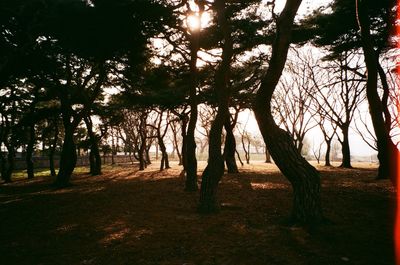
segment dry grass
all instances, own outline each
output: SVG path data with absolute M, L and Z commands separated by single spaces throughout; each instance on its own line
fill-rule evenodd
M 225 175 L 218 189 L 222 208 L 220 214 L 203 216 L 196 213 L 198 194 L 183 192 L 183 179 L 179 177 L 180 169 L 175 163 L 171 169 L 159 172 L 156 164 L 141 172 L 134 166 L 129 165 L 113 168 L 108 167 L 102 176 L 94 177 L 80 173 L 73 177 L 74 186 L 59 191 L 50 188 L 51 178 L 42 177 L 29 181 L 18 181 L 11 184 L 0 186 L 0 264 L 201 264 L 294 264 L 298 265 L 327 264 L 354 264 L 393 265 L 392 234 L 392 203 L 395 194 L 388 181 L 374 181 L 376 169 L 361 164 L 354 170 L 320 167 L 322 178 L 322 197 L 325 213 L 331 222 L 310 234 L 302 228 L 286 226 L 286 222 L 291 206 L 291 187 L 275 166 L 262 163 L 254 163 L 241 168 L 241 174 Z

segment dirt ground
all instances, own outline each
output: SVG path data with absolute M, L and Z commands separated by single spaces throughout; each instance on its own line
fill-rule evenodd
M 312 232 L 287 224 L 291 206 L 291 187 L 274 165 L 255 162 L 241 168 L 241 173 L 225 175 L 219 187 L 219 195 L 222 206 L 220 214 L 202 216 L 195 212 L 199 194 L 183 192 L 183 179 L 179 177 L 180 167 L 173 163 L 171 169 L 160 172 L 156 163 L 140 173 L 135 165 L 126 165 L 106 168 L 102 176 L 94 177 L 81 173 L 75 174 L 72 180 L 74 186 L 61 190 L 54 190 L 50 185 L 51 177 L 39 177 L 31 181 L 21 180 L 0 187 L 0 265 L 15 264 L 161 264 L 165 265 L 192 264 L 269 264 L 324 265 L 349 264 L 394 265 L 392 227 L 394 192 L 388 181 L 375 181 L 376 169 L 368 166 L 351 170 L 320 167 L 322 182 L 322 197 L 324 212 L 329 221 Z

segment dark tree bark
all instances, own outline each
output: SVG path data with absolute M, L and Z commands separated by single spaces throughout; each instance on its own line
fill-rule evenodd
M 6 182 L 7 182 L 6 180 L 6 176 L 7 162 L 6 158 L 3 153 L 4 152 L 0 152 L 0 164 L 1 170 L 0 168 L 1 179 Z M 11 179 L 10 180 L 11 182 Z
M 263 78 L 255 100 L 254 109 L 255 115 L 262 135 L 272 157 L 279 168 L 292 185 L 293 189 L 293 204 L 292 217 L 293 221 L 306 225 L 312 225 L 321 222 L 323 218 L 322 209 L 320 199 L 320 177 L 318 171 L 303 158 L 296 148 L 290 135 L 276 125 L 271 112 L 271 98 L 281 75 L 285 64 L 290 43 L 291 32 L 294 18 L 302 0 L 287 0 L 286 4 L 282 12 L 277 19 L 277 25 L 276 36 L 272 46 L 272 53 L 266 75 Z
M 15 160 L 14 162 L 15 156 L 15 147 L 14 143 L 5 142 L 5 145 L 7 149 L 7 158 L 4 163 L 2 169 L 2 178 L 5 183 L 9 183 L 12 182 L 12 173 L 14 169 Z M 13 140 L 10 141 L 13 142 Z
M 28 179 L 30 179 L 34 178 L 34 164 L 32 159 L 33 155 L 34 148 L 35 142 L 35 128 L 34 124 L 30 124 L 32 125 L 29 125 L 29 139 L 26 152 L 26 157 L 27 171 Z
M 379 69 L 376 50 L 373 45 L 373 40 L 370 31 L 370 21 L 367 9 L 368 2 L 356 0 L 357 15 L 359 26 L 361 33 L 361 41 L 367 72 L 367 85 L 366 89 L 367 93 L 367 98 L 369 105 L 369 110 L 377 141 L 378 157 L 379 160 L 378 179 L 383 179 L 390 178 L 395 186 L 397 182 L 397 168 L 399 153 L 397 148 L 392 141 L 384 119 L 385 113 L 382 100 L 380 98 L 378 92 L 378 73 Z
M 272 163 L 271 158 L 271 156 L 267 148 L 265 148 L 265 163 Z
M 160 145 L 160 149 L 162 154 L 160 166 L 160 170 L 166 169 L 170 168 L 168 154 L 166 150 L 166 147 L 163 141 L 161 141 L 159 145 Z
M 73 171 L 76 165 L 77 159 L 76 147 L 73 136 L 75 129 L 72 124 L 68 121 L 64 121 L 64 140 L 61 153 L 60 160 L 59 171 L 55 183 L 56 187 L 65 187 L 70 185 L 70 179 Z M 63 120 L 69 120 L 69 118 L 63 118 Z
M 244 164 L 242 160 L 238 151 L 237 150 L 235 151 L 238 158 L 239 162 L 241 165 L 242 166 L 244 166 Z
M 146 127 L 147 113 L 144 112 L 140 117 L 139 132 L 139 138 L 138 157 L 137 157 L 139 161 L 139 170 L 144 170 L 147 166 L 146 152 L 147 146 L 146 147 L 147 138 L 146 131 Z
M 218 184 L 224 173 L 224 159 L 221 152 L 222 140 L 222 131 L 224 124 L 229 119 L 229 111 L 230 89 L 229 85 L 230 75 L 230 68 L 233 52 L 233 44 L 231 36 L 231 31 L 228 18 L 226 14 L 225 0 L 215 0 L 214 5 L 217 15 L 217 20 L 222 32 L 224 41 L 222 53 L 222 60 L 215 74 L 215 94 L 217 98 L 218 106 L 218 110 L 215 118 L 211 126 L 209 142 L 209 152 L 208 163 L 202 175 L 201 189 L 200 193 L 199 210 L 202 213 L 210 213 L 218 211 L 220 207 L 217 196 L 217 190 Z
M 184 165 L 186 174 L 185 191 L 198 191 L 197 176 L 197 166 L 196 151 L 195 130 L 198 117 L 198 105 L 197 96 L 198 72 L 196 64 L 197 64 L 197 54 L 199 50 L 199 44 L 200 30 L 195 29 L 191 31 L 190 48 L 190 70 L 191 76 L 190 81 L 189 94 L 190 116 L 187 130 L 186 135 L 186 140 L 185 161 Z M 203 14 L 205 1 L 201 0 L 196 0 L 195 2 L 199 9 L 199 18 Z
M 242 148 L 245 154 L 245 159 L 247 164 L 250 164 L 250 139 L 248 139 L 249 135 L 247 135 L 247 146 L 246 145 L 246 141 L 245 143 L 246 137 L 244 135 L 245 133 L 247 134 L 247 132 L 242 132 L 244 133 L 241 136 L 241 138 Z
M 181 131 L 182 141 L 182 145 L 181 149 L 182 159 L 183 171 L 185 174 L 186 170 L 187 164 L 187 158 L 186 160 L 187 154 L 186 152 L 187 148 L 187 131 L 188 121 L 188 117 L 185 115 L 181 120 L 182 127 Z M 197 184 L 197 179 L 196 181 L 196 186 Z
M 176 151 L 178 158 L 178 165 L 183 165 L 182 156 L 181 150 L 180 150 L 178 142 L 178 134 L 177 123 L 176 121 L 172 121 L 171 126 L 173 141 L 174 150 Z M 183 131 L 183 128 L 182 129 Z
M 381 81 L 383 93 L 382 96 L 382 106 L 385 119 L 385 126 L 387 131 L 390 132 L 391 128 L 392 120 L 390 112 L 388 106 L 388 102 L 390 93 L 389 86 L 387 79 L 386 74 L 379 61 L 379 58 L 377 58 L 377 62 L 378 74 Z
M 15 163 L 15 149 L 14 145 L 9 145 L 11 146 L 7 146 L 8 153 L 7 156 L 7 167 L 5 171 L 5 175 L 4 180 L 7 184 L 8 183 L 12 181 L 12 173 L 14 169 Z
M 233 128 L 228 115 L 228 119 L 225 121 L 224 126 L 226 132 L 224 150 L 224 157 L 228 173 L 237 173 L 239 172 L 236 161 L 235 157 L 236 147 L 236 143 L 235 138 L 233 132 Z
M 93 124 L 90 116 L 88 116 L 84 118 L 84 120 L 85 124 L 88 131 L 88 133 L 90 144 L 90 151 L 89 155 L 90 167 L 90 174 L 93 176 L 100 175 L 101 173 L 101 159 L 100 152 L 98 144 L 98 136 L 94 133 L 93 128 Z
M 71 86 L 73 86 L 73 74 L 71 56 L 67 54 L 65 62 L 66 73 L 67 77 L 66 84 L 60 84 L 60 88 L 58 90 L 58 95 L 61 105 L 61 111 L 65 134 L 60 159 L 60 166 L 54 185 L 60 188 L 65 187 L 70 185 L 70 179 L 73 171 L 76 165 L 77 159 L 76 146 L 74 140 L 74 133 L 79 124 L 85 116 L 87 116 L 92 108 L 94 102 L 101 92 L 102 85 L 107 76 L 104 62 L 99 62 L 92 68 L 97 68 L 96 70 L 91 72 L 90 76 L 83 78 L 86 80 L 79 84 L 81 90 L 84 96 L 79 99 L 83 100 L 83 108 L 77 111 L 73 110 L 73 101 L 76 100 L 71 94 Z M 95 71 L 98 75 L 95 82 L 90 85 L 88 85 L 91 78 L 87 77 L 94 77 Z
M 343 134 L 343 140 L 340 141 L 342 148 L 342 162 L 340 166 L 340 167 L 345 168 L 352 168 L 351 163 L 350 147 L 349 142 L 349 125 L 351 124 L 346 124 L 346 125 L 341 127 L 341 130 Z
M 111 127 L 111 143 L 112 141 L 111 146 L 111 164 L 114 165 L 115 163 L 115 141 L 114 128 Z
M 152 163 L 151 160 L 150 153 L 150 149 L 152 144 L 151 143 L 147 143 L 146 141 L 145 150 L 145 159 L 146 167 Z M 147 139 L 147 134 L 146 137 Z
M 55 165 L 54 160 L 54 156 L 57 145 L 58 138 L 59 134 L 58 123 L 55 119 L 54 121 L 54 137 L 52 142 L 49 147 L 49 165 L 51 176 L 54 177 L 56 176 Z
M 168 130 L 169 124 L 168 120 L 163 131 L 161 130 L 163 118 L 163 111 L 159 111 L 159 117 L 157 126 L 152 125 L 148 125 L 152 127 L 153 127 L 156 132 L 157 141 L 161 152 L 160 171 L 164 169 L 165 168 L 166 169 L 170 168 L 168 155 L 164 141 L 165 136 Z
M 331 166 L 330 158 L 331 146 L 332 138 L 327 138 L 329 139 L 325 139 L 326 144 L 327 146 L 325 156 L 325 166 Z

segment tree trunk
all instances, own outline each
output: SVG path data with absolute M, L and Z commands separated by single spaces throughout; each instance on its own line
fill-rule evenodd
M 245 140 L 244 136 L 242 135 L 241 139 L 242 145 L 243 150 L 245 154 L 245 159 L 247 164 L 250 164 L 250 156 L 249 151 L 250 151 L 248 147 L 246 147 Z
M 112 130 L 111 139 L 112 143 L 111 144 L 111 164 L 114 165 L 115 163 L 114 154 L 115 156 L 115 149 L 114 134 L 113 128 L 110 130 Z
M 0 173 L 1 175 L 1 179 L 6 182 L 7 182 L 6 179 L 7 181 L 6 177 L 7 161 L 2 152 L 0 150 L 0 167 L 1 169 Z
M 183 171 L 186 171 L 187 163 L 187 158 L 186 160 L 187 154 L 186 155 L 187 145 L 187 117 L 183 117 L 182 122 L 182 127 L 181 131 L 182 141 L 181 153 L 182 159 Z M 197 179 L 196 182 L 197 184 Z
M 162 159 L 161 157 L 160 170 L 161 170 L 170 168 L 168 154 L 166 150 L 166 147 L 162 138 L 160 137 L 159 136 L 158 141 L 161 153 Z
M 30 179 L 34 178 L 34 164 L 32 159 L 34 150 L 35 140 L 35 128 L 34 124 L 31 124 L 29 128 L 29 141 L 27 147 L 26 157 L 27 171 L 28 179 Z
M 85 117 L 84 119 L 88 132 L 89 139 L 90 143 L 90 151 L 89 155 L 90 167 L 90 174 L 93 176 L 100 175 L 101 173 L 101 160 L 100 151 L 98 145 L 98 138 L 96 134 L 94 133 L 93 129 L 93 125 L 92 121 L 90 117 Z
M 12 182 L 12 173 L 14 169 L 15 149 L 14 145 L 9 143 L 5 143 L 7 150 L 7 158 L 6 160 L 3 156 L 2 167 L 2 178 L 5 183 L 9 183 Z
M 239 172 L 236 161 L 235 157 L 236 145 L 235 137 L 234 137 L 232 125 L 230 123 L 229 115 L 224 124 L 224 126 L 226 133 L 225 140 L 224 153 L 224 157 L 227 168 L 228 173 L 237 173 Z
M 54 156 L 57 145 L 58 137 L 59 133 L 58 124 L 56 120 L 54 122 L 55 129 L 54 127 L 54 137 L 52 142 L 49 147 L 49 165 L 51 176 L 55 178 L 56 174 L 54 162 Z
M 173 143 L 174 151 L 176 151 L 178 157 L 178 161 L 179 161 L 178 165 L 182 165 L 183 161 L 182 160 L 182 154 L 178 145 L 178 141 L 177 132 L 176 126 L 177 126 L 175 122 L 172 122 L 171 125 L 171 127 L 173 135 Z M 182 127 L 182 131 L 184 130 Z
M 265 146 L 265 156 L 266 160 L 265 158 L 265 163 L 272 163 L 271 158 L 271 156 L 267 148 Z
M 235 151 L 238 158 L 239 162 L 241 165 L 242 166 L 244 166 L 244 164 L 242 160 L 238 151 L 237 150 Z
M 325 139 L 327 147 L 325 155 L 325 166 L 331 166 L 330 157 L 331 148 L 331 144 L 332 138 L 330 139 Z
M 383 92 L 382 97 L 382 106 L 385 119 L 385 126 L 387 131 L 390 132 L 391 128 L 392 120 L 390 112 L 388 106 L 388 102 L 390 94 L 390 91 L 389 86 L 385 72 L 381 65 L 379 61 L 379 56 L 377 56 L 377 68 L 380 80 L 381 80 L 382 88 Z
M 378 80 L 378 67 L 376 51 L 374 49 L 372 37 L 370 31 L 370 23 L 367 10 L 367 4 L 362 1 L 356 1 L 357 7 L 358 21 L 361 33 L 361 40 L 367 72 L 367 87 L 366 85 L 367 98 L 369 105 L 369 110 L 375 133 L 377 140 L 378 157 L 380 165 L 379 166 L 377 178 L 381 179 L 390 178 L 395 186 L 397 182 L 397 166 L 399 154 L 397 147 L 393 143 L 391 139 L 390 134 L 385 125 L 384 116 L 384 109 L 378 93 L 378 88 L 377 84 Z
M 186 174 L 185 191 L 197 191 L 198 189 L 197 178 L 197 169 L 196 148 L 196 144 L 194 136 L 194 131 L 195 127 L 189 126 L 187 135 L 186 144 L 186 169 L 185 167 Z M 196 114 L 192 114 L 190 115 L 197 116 L 197 111 L 196 109 Z M 195 117 L 191 118 L 191 121 L 195 122 L 194 121 Z
M 204 213 L 211 213 L 219 211 L 219 203 L 217 197 L 217 190 L 218 184 L 224 172 L 224 161 L 223 157 L 221 153 L 221 137 L 223 125 L 223 121 L 224 115 L 219 110 L 215 119 L 212 124 L 210 132 L 209 149 L 209 154 L 208 163 L 202 175 L 201 189 L 200 193 L 199 212 Z
M 147 167 L 146 156 L 146 142 L 147 138 L 146 131 L 146 126 L 147 114 L 143 112 L 140 118 L 139 130 L 140 144 L 138 149 L 139 169 L 139 170 L 143 170 Z
M 340 167 L 345 168 L 352 168 L 351 163 L 351 159 L 349 141 L 349 130 L 348 126 L 344 126 L 346 127 L 342 127 L 343 139 L 343 141 L 341 141 L 342 149 L 342 162 L 340 166 Z
M 15 148 L 13 144 L 9 146 L 7 146 L 8 153 L 7 156 L 7 166 L 5 172 L 5 176 L 3 180 L 7 183 L 13 182 L 12 181 L 12 173 L 14 169 L 15 161 Z
M 215 74 L 215 94 L 218 104 L 218 110 L 215 118 L 211 125 L 209 141 L 209 154 L 207 166 L 202 175 L 201 187 L 199 205 L 199 211 L 202 213 L 212 213 L 218 211 L 220 207 L 217 197 L 217 190 L 218 184 L 222 177 L 224 172 L 224 159 L 221 152 L 222 140 L 222 131 L 224 124 L 228 121 L 229 115 L 229 111 L 230 89 L 229 85 L 230 75 L 230 66 L 233 53 L 233 44 L 230 27 L 226 13 L 225 0 L 216 0 L 214 3 L 217 14 L 217 18 L 218 24 L 221 28 L 224 40 L 222 52 L 222 60 Z
M 151 146 L 151 144 L 147 144 L 146 142 L 145 149 L 145 159 L 146 167 L 152 163 L 151 160 L 150 155 L 150 151 L 149 153 Z
M 271 111 L 271 98 L 281 75 L 285 64 L 290 43 L 291 32 L 294 18 L 302 0 L 287 0 L 286 4 L 277 21 L 276 37 L 272 46 L 272 52 L 267 73 L 263 78 L 255 100 L 254 109 L 255 115 L 262 135 L 269 151 L 276 164 L 292 185 L 293 189 L 293 204 L 292 217 L 293 221 L 306 225 L 312 225 L 321 222 L 323 218 L 322 209 L 320 199 L 320 177 L 318 171 L 305 160 L 297 150 L 291 137 L 287 132 L 279 128 L 274 121 Z
M 77 159 L 76 147 L 73 136 L 74 130 L 70 124 L 65 124 L 64 122 L 64 127 L 65 131 L 64 140 L 61 153 L 59 171 L 55 183 L 56 187 L 65 187 L 70 185 L 70 179 L 73 171 L 76 165 Z

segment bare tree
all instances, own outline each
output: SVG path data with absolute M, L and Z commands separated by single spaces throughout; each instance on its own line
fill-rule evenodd
M 320 143 L 316 145 L 314 140 L 312 146 L 312 151 L 313 155 L 317 162 L 317 164 L 320 164 L 321 153 L 322 151 L 323 142 Z
M 182 138 L 178 136 L 180 135 L 179 134 L 183 129 L 183 128 L 179 126 L 179 119 L 172 119 L 170 122 L 171 134 L 170 136 L 171 140 L 174 150 L 177 154 L 178 158 L 178 165 L 182 165 L 183 163 L 181 148 L 181 147 L 183 144 Z
M 165 119 L 164 117 L 164 112 L 166 111 L 160 110 L 155 110 L 154 112 L 156 113 L 156 117 L 154 117 L 154 124 L 148 123 L 147 126 L 151 127 L 155 132 L 155 136 L 157 140 L 161 153 L 160 170 L 166 169 L 170 168 L 168 155 L 165 144 L 164 139 L 169 127 L 170 123 L 169 119 L 168 121 L 168 116 L 169 112 L 167 110 L 166 115 Z
M 250 164 L 250 160 L 251 142 L 251 134 L 247 131 L 243 129 L 242 131 L 239 131 L 241 137 L 241 141 L 243 152 L 244 150 L 245 159 L 247 164 Z
M 317 89 L 312 95 L 314 110 L 326 119 L 337 126 L 341 131 L 342 136 L 337 135 L 342 147 L 342 163 L 340 167 L 351 168 L 351 162 L 349 138 L 349 133 L 350 125 L 353 119 L 356 108 L 363 101 L 364 83 L 365 79 L 360 77 L 355 72 L 348 69 L 351 64 L 355 68 L 361 68 L 361 59 L 356 53 L 344 52 L 341 59 L 333 61 L 322 67 L 315 65 L 309 64 L 311 77 Z M 329 82 L 324 81 L 322 84 L 320 80 L 329 80 Z
M 292 54 L 291 59 L 286 63 L 285 72 L 279 83 L 277 88 L 274 92 L 272 100 L 272 107 L 277 124 L 284 127 L 291 135 L 294 140 L 294 143 L 300 154 L 302 150 L 304 138 L 309 131 L 317 125 L 314 121 L 308 107 L 310 106 L 312 99 L 310 95 L 314 94 L 315 87 L 312 81 L 309 77 L 310 76 L 308 64 L 312 62 L 313 58 L 311 52 L 312 51 L 302 52 L 292 48 L 294 54 Z
M 201 126 L 196 128 L 196 130 L 200 135 L 200 137 L 197 137 L 197 141 L 199 145 L 199 154 L 203 154 L 208 146 L 209 142 L 210 133 L 212 122 L 215 118 L 216 114 L 216 109 L 210 106 L 204 105 L 200 105 L 200 109 L 198 115 L 200 125 Z

